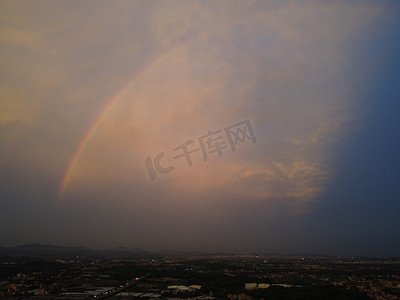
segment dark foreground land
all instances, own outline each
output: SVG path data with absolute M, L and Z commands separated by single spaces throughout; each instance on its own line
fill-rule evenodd
M 364 258 L 349 258 L 305 256 L 221 255 L 188 255 L 178 256 L 152 255 L 151 257 L 109 258 L 78 256 L 66 258 L 50 258 L 8 255 L 0 257 L 0 295 L 2 299 L 177 299 L 347 299 L 400 299 L 400 259 Z

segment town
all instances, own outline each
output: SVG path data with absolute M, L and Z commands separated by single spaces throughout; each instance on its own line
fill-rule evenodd
M 2 257 L 0 269 L 0 291 L 2 299 L 158 299 L 235 299 L 240 300 L 263 299 L 400 299 L 400 258 L 336 257 L 313 256 L 245 255 L 230 255 L 226 254 L 216 255 L 193 254 L 181 256 L 157 256 L 145 258 L 94 258 L 79 256 L 71 258 L 48 259 L 29 257 Z

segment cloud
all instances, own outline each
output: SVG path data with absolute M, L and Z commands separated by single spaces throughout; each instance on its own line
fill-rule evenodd
M 91 216 L 109 224 L 108 207 L 115 203 L 114 218 L 123 210 L 125 215 L 110 233 L 132 226 L 148 225 L 151 233 L 161 239 L 166 229 L 178 230 L 180 220 L 188 228 L 177 235 L 184 239 L 194 233 L 192 241 L 203 234 L 196 228 L 207 221 L 216 241 L 232 228 L 238 229 L 237 237 L 255 228 L 263 217 L 274 221 L 279 216 L 295 218 L 309 214 L 335 174 L 336 150 L 361 124 L 362 113 L 355 109 L 365 104 L 353 95 L 361 88 L 352 68 L 354 39 L 369 32 L 371 24 L 384 16 L 380 5 L 291 1 L 287 2 L 236 1 L 224 2 L 183 1 L 147 2 L 118 2 L 112 5 L 103 0 L 92 4 L 63 2 L 56 6 L 48 3 L 3 2 L 1 16 L 5 20 L 0 28 L 0 42 L 3 49 L 0 91 L 0 136 L 6 145 L 2 147 L 2 166 L 17 170 L 14 185 L 24 185 L 20 168 L 28 170 L 28 176 L 51 180 L 48 191 L 57 190 L 71 161 L 88 132 L 104 114 L 79 155 L 66 191 L 57 209 L 66 209 L 65 215 L 73 215 L 71 206 L 75 205 Z M 193 154 L 193 166 L 189 167 L 184 159 L 174 159 L 174 149 L 189 139 L 194 141 L 193 147 L 199 147 L 198 138 L 212 131 L 220 130 L 244 120 L 250 120 L 258 143 L 243 142 L 234 153 L 227 147 L 221 156 L 212 153 L 205 162 L 200 151 Z M 153 157 L 165 151 L 164 164 L 176 167 L 170 174 L 157 174 L 156 181 L 151 181 L 145 165 L 145 157 Z M 253 213 L 258 216 L 247 227 L 223 222 L 244 216 L 250 220 Z M 362 69 L 356 72 L 361 77 L 369 77 L 370 73 Z M 128 209 L 135 210 L 135 221 L 129 220 Z M 99 212 L 92 212 L 84 206 L 98 206 Z M 145 236 L 136 235 L 138 240 L 151 244 Z M 64 219 L 61 227 L 74 227 Z M 116 103 L 108 110 L 104 110 L 111 101 Z M 256 233 L 248 238 L 249 242 L 257 237 Z M 85 219 L 83 211 L 77 218 Z
M 111 180 L 107 175 L 110 170 L 98 168 L 98 161 L 112 161 L 123 168 L 126 162 L 130 162 L 135 170 L 135 181 L 139 186 L 149 180 L 144 164 L 144 158 L 166 150 L 169 157 L 165 164 L 174 164 L 172 149 L 190 138 L 195 140 L 210 130 L 217 130 L 246 119 L 251 119 L 257 135 L 258 143 L 249 150 L 231 154 L 209 162 L 202 162 L 197 157 L 193 169 L 181 163 L 175 172 L 158 179 L 168 181 L 177 189 L 188 189 L 199 193 L 212 189 L 226 190 L 229 195 L 233 190 L 243 196 L 261 199 L 274 205 L 276 198 L 286 202 L 290 212 L 297 209 L 304 213 L 315 198 L 322 193 L 332 174 L 333 168 L 329 149 L 332 144 L 343 139 L 350 131 L 343 130 L 349 125 L 357 127 L 357 118 L 348 107 L 352 105 L 352 95 L 346 78 L 347 62 L 352 58 L 345 55 L 344 46 L 377 12 L 373 9 L 365 6 L 363 19 L 355 20 L 351 17 L 359 8 L 348 6 L 313 5 L 305 8 L 291 7 L 277 10 L 272 13 L 248 12 L 238 20 L 211 20 L 218 23 L 214 32 L 201 32 L 205 25 L 196 9 L 184 6 L 170 14 L 162 5 L 151 12 L 157 16 L 151 26 L 156 26 L 155 34 L 163 48 L 174 47 L 167 55 L 133 83 L 129 91 L 110 114 L 89 148 L 84 164 L 95 166 L 86 178 L 104 177 L 104 182 Z M 112 145 L 124 145 L 130 152 L 121 150 L 119 158 L 115 158 Z M 194 32 L 192 37 L 180 38 L 188 32 Z M 109 156 L 97 149 L 108 149 Z M 327 21 L 321 25 L 321 18 Z

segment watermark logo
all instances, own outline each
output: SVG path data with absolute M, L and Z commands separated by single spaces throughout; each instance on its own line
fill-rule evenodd
M 224 128 L 224 130 L 210 131 L 206 134 L 197 138 L 197 142 L 198 148 L 196 148 L 196 143 L 191 139 L 187 139 L 183 144 L 171 149 L 179 155 L 173 156 L 174 159 L 185 159 L 189 168 L 193 166 L 192 155 L 197 152 L 202 153 L 204 163 L 210 155 L 216 155 L 221 156 L 224 150 L 228 148 L 228 144 L 231 151 L 235 151 L 239 143 L 244 143 L 250 140 L 253 144 L 256 143 L 256 138 L 252 127 L 249 120 L 246 120 Z M 151 180 L 153 181 L 157 178 L 157 173 L 164 174 L 170 173 L 176 168 L 172 165 L 166 166 L 161 163 L 161 159 L 165 156 L 165 152 L 160 152 L 152 159 L 151 155 L 145 158 L 145 165 Z

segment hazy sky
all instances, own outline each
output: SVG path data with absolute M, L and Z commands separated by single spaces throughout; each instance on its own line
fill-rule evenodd
M 152 250 L 171 249 L 212 251 L 350 254 L 355 255 L 400 255 L 400 41 L 400 4 L 396 1 L 68 1 L 2 1 L 0 8 L 0 246 L 35 243 L 112 248 L 117 246 L 136 247 Z

